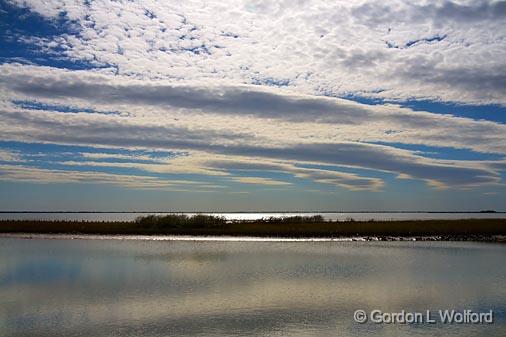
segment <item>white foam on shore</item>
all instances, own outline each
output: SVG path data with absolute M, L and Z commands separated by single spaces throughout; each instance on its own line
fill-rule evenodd
M 249 242 L 331 242 L 335 241 L 339 242 L 366 241 L 366 239 L 361 237 L 345 238 L 288 238 L 266 237 L 254 237 L 218 236 L 197 236 L 175 235 L 107 235 L 85 234 L 43 234 L 21 233 L 0 233 L 0 238 L 38 239 L 83 240 L 134 240 L 157 241 L 216 241 Z

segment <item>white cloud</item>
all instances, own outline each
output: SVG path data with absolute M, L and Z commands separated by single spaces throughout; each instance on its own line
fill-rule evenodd
M 22 161 L 22 159 L 19 153 L 20 152 L 0 149 L 0 161 L 9 162 L 17 162 Z
M 138 175 L 130 175 L 114 174 L 91 171 L 78 171 L 58 169 L 48 169 L 18 165 L 0 165 L 0 180 L 22 182 L 29 182 L 42 184 L 53 183 L 84 183 L 107 184 L 112 184 L 129 188 L 144 189 L 158 189 L 176 191 L 182 189 L 178 186 L 197 183 L 191 181 L 186 181 L 161 179 L 153 177 Z M 198 186 L 192 188 L 197 189 Z
M 377 172 L 388 172 L 402 179 L 420 179 L 437 188 L 500 184 L 503 161 L 473 161 L 432 159 L 427 154 L 370 143 L 394 143 L 463 149 L 483 153 L 506 154 L 506 128 L 505 124 L 411 110 L 391 104 L 369 106 L 329 96 L 352 94 L 391 99 L 424 98 L 467 103 L 506 103 L 505 67 L 506 51 L 503 2 L 394 1 L 336 2 L 312 1 L 241 1 L 208 3 L 151 1 L 127 2 L 93 1 L 86 5 L 78 1 L 15 1 L 50 19 L 57 18 L 62 12 L 78 26 L 78 33 L 46 38 L 23 37 L 26 41 L 39 46 L 50 56 L 58 50 L 71 59 L 109 65 L 113 68 L 75 71 L 30 65 L 0 64 L 0 126 L 3 140 L 92 146 L 100 153 L 83 153 L 81 160 L 64 160 L 59 163 L 70 167 L 125 168 L 160 174 L 196 174 L 214 176 L 216 180 L 269 185 L 290 183 L 268 178 L 234 176 L 234 170 L 267 170 L 283 172 L 294 177 L 356 190 L 380 191 L 385 183 Z M 24 168 L 16 175 L 11 167 L 3 166 L 3 178 L 28 180 L 38 175 L 48 181 L 88 181 L 93 175 L 70 170 Z M 101 153 L 100 148 L 160 150 L 185 154 L 155 159 L 148 156 Z M 134 177 L 131 186 L 173 186 L 162 178 Z M 93 181 L 127 184 L 127 178 L 104 174 Z M 15 100 L 47 104 L 43 109 L 15 104 Z M 51 105 L 71 107 L 74 113 L 67 113 Z M 350 169 L 368 170 L 368 174 L 350 173 Z M 16 159 L 12 155 L 0 153 L 0 158 Z
M 351 93 L 404 100 L 413 97 L 472 103 L 506 103 L 506 79 L 504 71 L 506 65 L 505 18 L 504 1 L 438 1 L 434 2 L 401 0 L 356 2 L 350 1 L 243 1 L 195 2 L 140 1 L 136 2 L 92 1 L 88 5 L 74 1 L 48 1 L 22 0 L 17 2 L 48 18 L 56 18 L 63 12 L 80 25 L 79 33 L 57 37 L 59 46 L 65 46 L 67 57 L 79 60 L 95 61 L 114 66 L 120 74 L 141 78 L 157 79 L 215 81 L 226 79 L 238 84 L 287 85 L 301 93 L 339 95 Z M 444 37 L 439 41 L 433 37 Z
M 277 186 L 290 185 L 290 183 L 283 181 L 273 179 L 269 178 L 259 177 L 232 177 L 231 179 L 238 182 L 247 184 L 262 185 L 268 185 Z
M 52 143 L 179 152 L 186 155 L 148 163 L 138 163 L 139 158 L 130 158 L 132 162 L 109 163 L 95 160 L 86 164 L 90 166 L 135 168 L 158 173 L 187 173 L 213 175 L 228 175 L 224 166 L 206 164 L 210 161 L 244 162 L 245 157 L 255 158 L 256 162 L 248 161 L 252 168 L 258 163 L 271 164 L 275 159 L 291 166 L 277 166 L 276 170 L 289 172 L 293 175 L 352 189 L 379 189 L 384 184 L 381 179 L 336 173 L 303 172 L 295 170 L 293 165 L 300 163 L 335 165 L 389 172 L 405 177 L 425 180 L 432 186 L 469 186 L 500 183 L 499 173 L 489 164 L 480 162 L 430 159 L 419 152 L 395 149 L 388 146 L 367 144 L 363 142 L 392 142 L 452 147 L 484 152 L 506 153 L 506 126 L 497 123 L 415 111 L 391 105 L 369 106 L 340 99 L 297 94 L 286 90 L 281 92 L 252 86 L 172 84 L 166 81 L 131 80 L 127 78 L 66 71 L 42 67 L 3 65 L 0 77 L 0 92 L 4 100 L 0 102 L 0 126 L 5 140 Z M 78 111 L 80 106 L 91 107 L 97 111 L 128 111 L 119 115 L 83 112 L 68 113 L 46 109 L 41 110 L 14 105 L 8 99 L 33 100 L 71 106 Z M 66 165 L 87 165 L 83 162 L 67 161 Z
M 352 141 L 379 142 L 393 142 L 472 149 L 476 151 L 506 153 L 505 125 L 489 121 L 479 121 L 400 108 L 394 105 L 370 106 L 341 99 L 296 94 L 287 90 L 282 91 L 254 86 L 224 84 L 184 83 L 174 84 L 169 81 L 132 80 L 125 77 L 97 75 L 86 72 L 66 71 L 49 68 L 12 65 L 2 65 L 0 79 L 0 93 L 2 97 L 23 100 L 39 100 L 73 106 L 90 106 L 99 110 L 123 112 L 120 119 L 108 115 L 108 120 L 115 123 L 124 123 L 124 127 L 132 123 L 138 126 L 164 128 L 171 133 L 173 142 L 179 137 L 188 142 L 188 134 L 193 141 L 205 138 L 213 143 L 278 144 L 335 142 Z M 71 116 L 47 114 L 48 121 L 56 118 L 90 120 L 101 120 L 103 116 Z M 44 114 L 39 111 L 29 118 L 41 118 Z

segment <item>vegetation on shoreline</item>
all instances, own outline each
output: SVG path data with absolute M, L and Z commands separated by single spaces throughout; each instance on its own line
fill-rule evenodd
M 506 235 L 506 219 L 429 220 L 393 221 L 356 221 L 352 219 L 337 222 L 325 221 L 321 216 L 305 217 L 300 216 L 284 218 L 270 218 L 258 220 L 241 220 L 227 221 L 225 218 L 207 215 L 167 215 L 161 216 L 152 215 L 138 218 L 134 221 L 128 222 L 93 221 L 52 221 L 0 220 L 0 233 L 47 233 L 82 234 L 131 234 L 154 235 L 159 234 L 207 236 L 205 235 L 276 237 L 338 237 L 371 236 L 385 237 L 390 236 L 402 237 L 425 236 L 465 237 L 480 237 L 499 235 Z

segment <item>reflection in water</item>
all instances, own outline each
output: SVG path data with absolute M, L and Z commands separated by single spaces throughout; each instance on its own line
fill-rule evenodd
M 402 336 L 456 335 L 461 336 L 502 336 L 506 327 L 506 269 L 505 265 L 506 247 L 492 244 L 429 242 L 365 243 L 343 242 L 220 242 L 105 240 L 57 240 L 0 238 L 0 336 L 188 336 L 192 335 L 215 336 L 361 336 L 365 335 Z M 385 312 L 451 309 L 483 311 L 495 310 L 495 323 L 488 325 L 397 325 L 358 324 L 353 321 L 353 312 L 358 309 L 370 310 L 377 309 Z

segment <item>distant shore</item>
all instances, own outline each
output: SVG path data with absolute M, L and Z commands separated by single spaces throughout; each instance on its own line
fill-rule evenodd
M 324 221 L 321 216 L 305 217 L 273 218 L 258 220 L 244 220 L 228 221 L 220 217 L 205 215 L 188 216 L 184 215 L 171 215 L 167 216 L 151 216 L 141 217 L 134 221 L 120 222 L 98 221 L 62 221 L 0 220 L 0 233 L 21 234 L 63 234 L 86 235 L 153 235 L 234 237 L 289 238 L 348 238 L 353 241 L 471 241 L 506 242 L 506 219 L 427 220 L 395 221 Z

